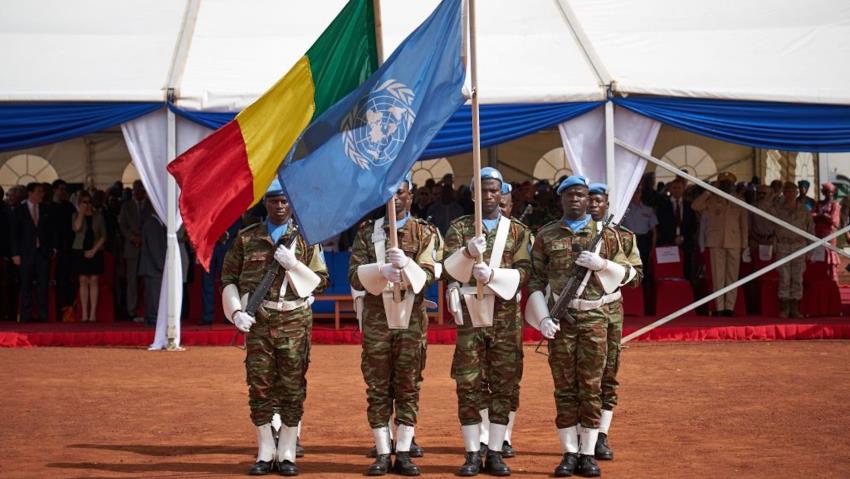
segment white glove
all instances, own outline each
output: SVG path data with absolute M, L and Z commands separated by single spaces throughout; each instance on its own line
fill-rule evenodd
M 286 246 L 280 245 L 275 252 L 274 258 L 284 269 L 289 270 L 293 268 L 298 262 L 298 261 L 293 252 L 289 250 Z
M 488 283 L 491 280 L 492 270 L 489 266 L 482 262 L 481 262 L 474 265 L 473 268 L 472 273 L 477 282 L 484 284 Z
M 546 317 L 540 324 L 540 331 L 546 339 L 554 339 L 556 332 L 560 331 L 560 326 L 554 322 L 552 318 Z
M 584 267 L 592 271 L 599 271 L 605 268 L 607 260 L 603 258 L 597 253 L 589 251 L 582 251 L 575 261 L 577 265 Z
M 233 316 L 233 322 L 237 329 L 245 333 L 249 332 L 250 328 L 254 325 L 256 321 L 254 317 L 249 314 L 242 311 L 237 311 Z
M 743 250 L 741 258 L 743 263 L 749 263 L 752 261 L 750 249 L 751 248 L 747 247 Z
M 482 257 L 486 249 L 486 241 L 483 236 L 479 236 L 474 238 L 467 243 L 467 249 L 470 256 L 479 258 Z
M 447 288 L 446 293 L 448 309 L 453 316 L 456 325 L 463 326 L 463 319 L 460 295 L 460 290 L 456 282 L 454 283 Z
M 401 270 L 395 267 L 391 264 L 383 264 L 380 270 L 383 277 L 389 281 L 395 283 L 401 283 Z
M 387 257 L 390 263 L 398 269 L 404 268 L 409 263 L 410 259 L 404 252 L 404 251 L 398 248 L 391 248 L 387 250 Z

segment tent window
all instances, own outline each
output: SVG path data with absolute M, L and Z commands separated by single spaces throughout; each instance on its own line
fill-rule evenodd
M 418 186 L 424 185 L 428 179 L 433 179 L 437 181 L 441 180 L 445 174 L 454 174 L 453 168 L 449 161 L 445 158 L 440 158 L 436 159 L 419 161 L 415 163 L 412 172 L 413 182 Z
M 557 147 L 544 154 L 535 164 L 533 175 L 535 179 L 541 180 L 546 180 L 553 184 L 561 177 L 565 175 L 571 175 L 572 171 L 568 164 L 566 155 L 563 147 Z
M 25 185 L 31 182 L 49 183 L 59 178 L 56 171 L 47 160 L 40 156 L 29 154 L 19 154 L 8 159 L 0 168 L 0 184 L 5 190 L 15 185 Z
M 708 152 L 701 148 L 693 145 L 680 145 L 669 150 L 662 158 L 664 160 L 676 166 L 687 173 L 702 179 L 711 178 L 718 173 L 715 161 Z M 656 181 L 667 183 L 674 179 L 674 174 L 660 168 L 656 168 Z
M 765 155 L 766 160 L 765 165 L 765 183 L 768 184 L 775 180 L 796 182 L 802 180 L 807 180 L 812 185 L 807 194 L 810 198 L 815 198 L 818 191 L 815 164 L 815 157 L 812 153 L 804 152 L 791 152 L 775 150 L 766 150 Z
M 128 163 L 123 172 L 121 182 L 125 188 L 131 188 L 134 181 L 141 179 L 138 171 L 132 162 Z

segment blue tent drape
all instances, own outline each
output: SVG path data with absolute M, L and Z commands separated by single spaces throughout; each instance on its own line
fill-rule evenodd
M 698 134 L 729 142 L 755 147 L 792 151 L 819 152 L 850 152 L 850 105 L 802 104 L 768 102 L 713 100 L 684 98 L 630 97 L 613 99 L 615 104 L 666 124 Z
M 480 105 L 480 116 L 481 146 L 487 147 L 510 141 L 536 132 L 542 129 L 555 126 L 570 119 L 581 115 L 603 104 L 602 102 L 578 102 L 570 103 L 498 105 Z M 472 115 L 470 106 L 464 106 L 455 113 L 434 138 L 423 154 L 423 158 L 435 158 L 469 152 L 472 148 Z
M 9 151 L 58 142 L 106 129 L 134 119 L 161 108 L 164 103 L 132 102 L 92 102 L 88 103 L 20 103 L 0 104 L 0 151 Z
M 481 105 L 480 110 L 481 143 L 484 148 L 516 139 L 581 115 L 603 104 L 602 102 L 577 102 L 571 103 L 498 105 Z M 442 157 L 469 152 L 472 148 L 471 107 L 463 106 L 456 112 L 437 134 L 423 154 L 422 159 Z M 189 120 L 213 129 L 218 128 L 234 117 L 237 113 L 224 113 L 189 111 L 170 106 L 175 113 Z

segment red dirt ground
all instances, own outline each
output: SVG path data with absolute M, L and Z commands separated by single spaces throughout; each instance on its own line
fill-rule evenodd
M 139 349 L 51 348 L 0 351 L 0 477 L 125 478 L 220 477 L 245 474 L 255 455 L 254 433 L 248 418 L 241 351 L 235 348 L 194 348 L 182 353 L 150 353 Z M 850 342 L 796 342 L 737 343 L 637 344 L 625 352 L 621 406 L 617 410 L 611 436 L 617 460 L 601 464 L 605 477 L 850 477 L 850 416 L 845 412 L 850 390 Z M 307 456 L 299 462 L 303 474 L 315 477 L 360 477 L 370 462 L 364 455 L 372 440 L 365 418 L 365 393 L 359 369 L 359 346 L 315 346 L 303 434 Z M 452 477 L 462 457 L 453 380 L 449 376 L 452 346 L 431 346 L 423 391 L 418 441 L 426 450 L 426 457 L 417 461 L 427 477 Z M 545 358 L 527 349 L 521 404 L 515 435 L 516 458 L 509 460 L 516 477 L 549 477 L 560 456 L 553 420 L 552 384 Z

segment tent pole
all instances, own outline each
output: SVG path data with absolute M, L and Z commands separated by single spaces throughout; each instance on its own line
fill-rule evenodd
M 648 154 L 616 138 L 614 144 L 662 168 L 688 180 L 752 213 L 762 217 L 813 242 L 818 245 L 831 250 L 843 256 L 850 258 L 850 253 L 847 253 L 829 243 L 826 239 L 818 237 L 812 234 L 755 207 L 732 195 L 726 193 L 708 183 Z
M 812 243 L 787 256 L 780 259 L 734 282 L 719 290 L 652 323 L 628 335 L 622 339 L 621 344 L 627 343 L 633 339 L 640 336 L 697 308 L 702 305 L 707 303 L 726 293 L 743 285 L 801 256 L 806 254 L 820 246 L 818 243 Z M 850 230 L 850 226 L 847 226 L 825 237 L 823 241 L 828 241 L 846 233 Z
M 176 281 L 182 281 L 182 273 L 177 266 L 179 259 L 176 225 L 177 187 L 175 178 L 171 175 L 167 175 L 167 246 L 166 269 L 167 275 L 166 279 L 167 285 L 167 350 L 172 351 L 180 349 L 176 342 L 176 331 L 177 313 L 176 308 L 178 304 Z M 168 164 L 176 158 L 176 117 L 172 110 L 167 108 L 167 149 L 166 153 Z M 169 89 L 169 102 L 174 91 Z
M 615 156 L 615 142 L 614 119 L 614 103 L 609 99 L 605 104 L 605 145 L 606 175 L 605 181 L 608 187 L 608 191 L 616 191 Z M 599 181 L 602 179 L 591 179 L 591 181 Z

